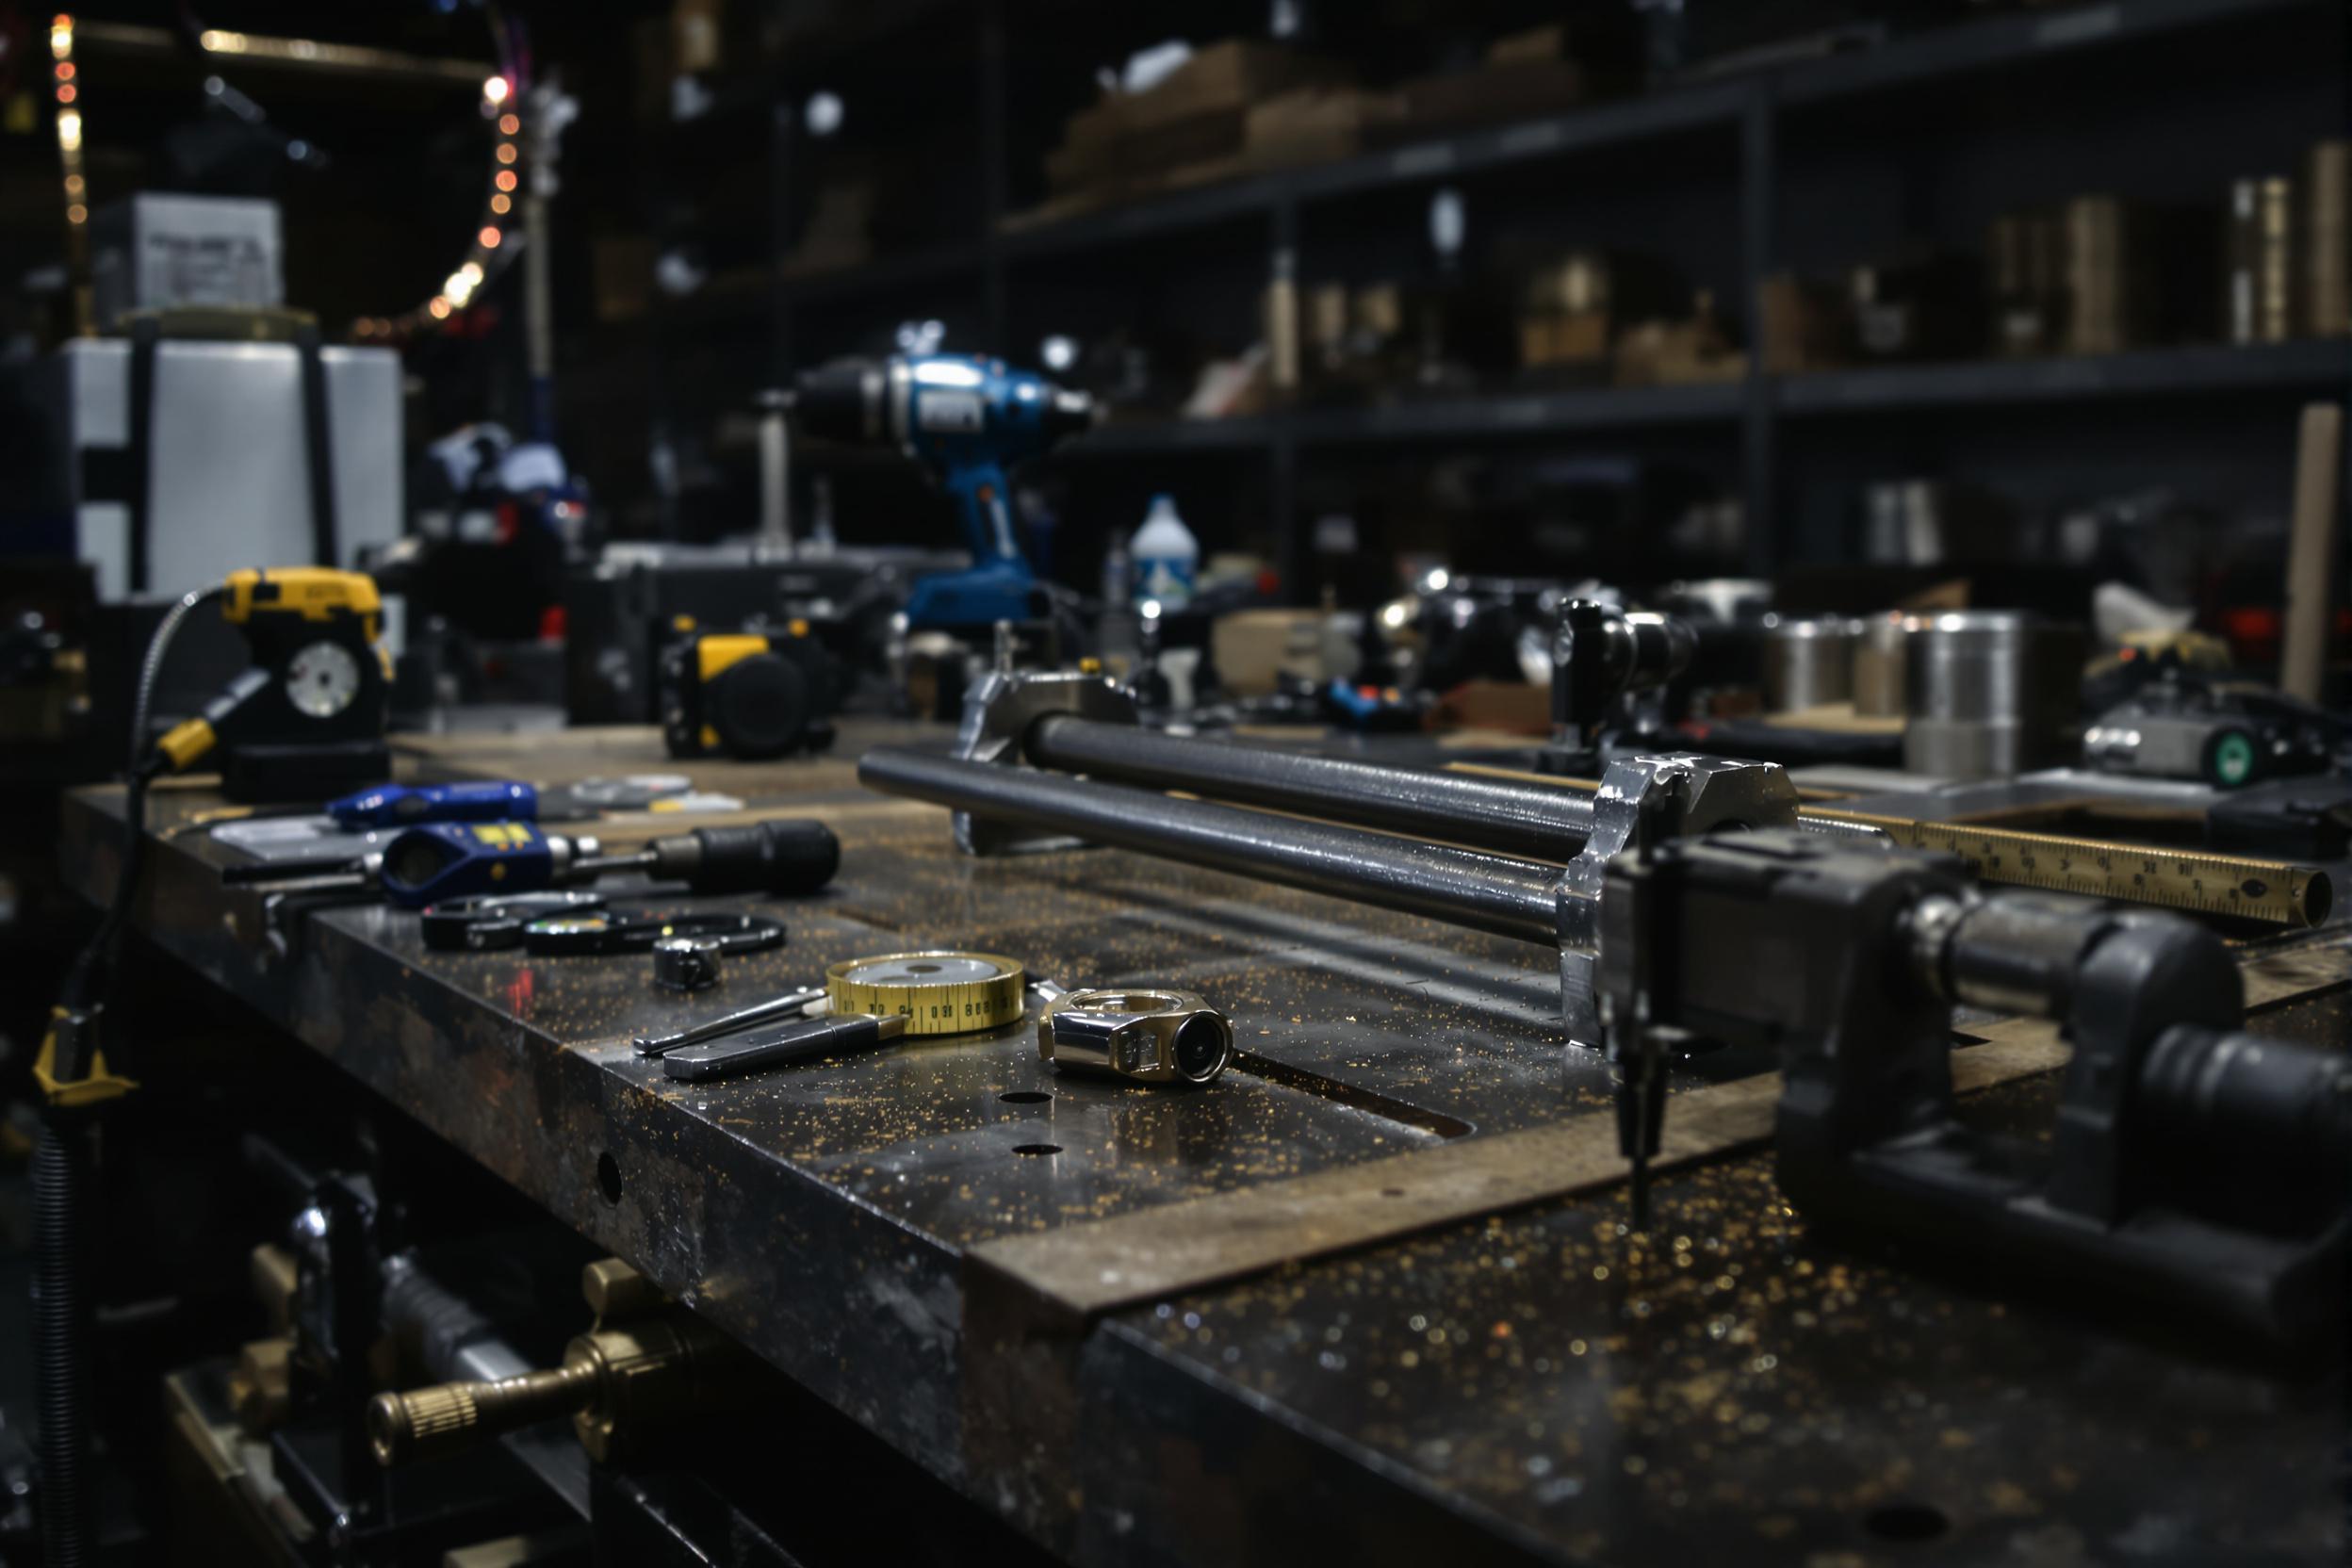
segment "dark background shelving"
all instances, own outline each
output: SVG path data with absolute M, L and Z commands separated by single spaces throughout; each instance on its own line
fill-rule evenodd
M 1429 200 L 1450 188 L 1466 204 L 1468 286 L 1501 299 L 1524 261 L 1572 244 L 1647 253 L 1708 292 L 1736 338 L 1753 334 L 1759 281 L 1783 270 L 1828 277 L 1910 241 L 1980 251 L 1994 215 L 2090 190 L 2214 210 L 2233 176 L 2293 170 L 2312 140 L 2346 132 L 2346 11 L 2329 0 L 2128 0 L 2015 8 L 1889 0 L 1892 32 L 1875 46 L 1678 83 L 1324 163 L 1251 174 L 1041 221 L 1004 221 L 1046 201 L 1043 158 L 1103 67 L 1169 36 L 1204 43 L 1266 28 L 1263 1 L 920 0 L 734 5 L 728 57 L 690 84 L 702 112 L 673 116 L 667 4 L 528 8 L 537 51 L 581 100 L 556 212 L 560 433 L 619 536 L 711 538 L 750 525 L 756 395 L 829 355 L 887 351 L 901 321 L 939 320 L 948 346 L 1035 364 L 1047 335 L 1144 337 L 1170 363 L 1234 353 L 1258 337 L 1268 280 L 1429 283 Z M 1250 550 L 1280 564 L 1297 598 L 1316 593 L 1315 519 L 1379 510 L 1396 519 L 1379 547 L 1441 548 L 1482 493 L 1463 486 L 1405 503 L 1464 468 L 1576 463 L 1673 466 L 1675 486 L 1742 502 L 1748 521 L 1737 552 L 1657 566 L 1771 570 L 1850 552 L 1860 490 L 1903 477 L 1968 480 L 2042 510 L 2119 488 L 2164 489 L 2261 532 L 2284 514 L 2289 435 L 2298 402 L 2347 389 L 2352 350 L 2318 340 L 2242 349 L 2186 339 L 2111 356 L 1870 366 L 1682 386 L 1557 385 L 1500 373 L 1446 391 L 1399 392 L 1363 408 L 1308 404 L 1219 423 L 1119 418 L 1021 476 L 1058 518 L 1064 576 L 1085 583 L 1106 537 L 1135 528 L 1150 494 L 1172 491 L 1209 550 Z M 325 92 L 288 76 L 252 80 L 277 116 L 335 145 L 338 176 L 286 194 L 292 292 L 330 319 L 411 304 L 435 283 L 468 225 L 482 152 L 465 90 Z M 1564 13 L 1559 4 L 1311 3 L 1309 45 L 1378 85 L 1472 57 L 1492 39 Z M 519 305 L 512 280 L 487 295 L 466 331 L 413 347 L 412 445 L 473 417 L 520 421 Z M 139 184 L 202 72 L 163 60 L 93 64 L 91 179 L 96 197 Z M 844 538 L 949 541 L 947 508 L 913 472 L 811 448 L 797 466 L 800 507 L 827 480 Z M 4 257 L 29 272 L 54 249 L 54 176 L 29 158 L 0 173 Z M 881 170 L 870 255 L 852 263 L 804 253 L 832 180 Z M 409 12 L 391 42 L 444 58 L 488 53 L 478 14 Z M 381 24 L 272 0 L 245 0 L 236 24 L 388 41 Z M 1775 8 L 1721 5 L 1692 13 L 1729 43 L 1767 37 Z M 597 294 L 617 264 L 646 301 L 631 319 L 603 319 Z M 839 135 L 812 137 L 800 111 L 820 91 L 845 106 Z M 704 277 L 678 296 L 642 276 L 664 255 Z
M 773 240 L 764 269 L 720 270 L 700 296 L 659 304 L 644 324 L 657 428 L 701 453 L 710 490 L 646 521 L 690 532 L 743 526 L 750 464 L 743 414 L 759 388 L 832 354 L 886 350 L 900 320 L 939 319 L 949 346 L 1033 363 L 1049 333 L 1086 339 L 1145 322 L 1163 339 L 1230 353 L 1256 336 L 1264 286 L 1285 253 L 1301 280 L 1427 277 L 1426 204 L 1441 187 L 1460 191 L 1469 211 L 1469 262 L 1485 276 L 1546 246 L 1615 244 L 1666 257 L 1745 333 L 1762 277 L 1784 269 L 1831 275 L 1911 239 L 1975 249 L 1994 214 L 2089 190 L 2216 208 L 2230 177 L 2295 166 L 2304 146 L 2344 126 L 2344 15 L 2320 0 L 2126 0 L 1989 14 L 1899 34 L 1873 48 L 1807 59 L 1006 229 L 998 220 L 1042 200 L 1041 157 L 1100 66 L 1168 35 L 1202 42 L 1264 27 L 1259 5 L 1091 7 L 1018 0 L 940 0 L 919 8 L 923 43 L 881 24 L 808 23 L 825 46 L 723 84 L 706 122 L 676 130 L 678 147 L 727 147 L 767 172 L 770 210 L 733 221 Z M 1313 596 L 1313 520 L 1327 511 L 1364 514 L 1413 470 L 1454 460 L 1671 462 L 1747 511 L 1739 556 L 1691 567 L 1769 570 L 1850 551 L 1859 489 L 1913 474 L 1988 484 L 2033 509 L 2112 488 L 2172 487 L 2224 514 L 2283 515 L 2293 413 L 2301 400 L 2344 389 L 2352 360 L 2334 341 L 2243 348 L 2187 342 L 2111 356 L 1867 367 L 1700 385 L 1543 388 L 1498 384 L 1362 408 L 1303 407 L 1222 422 L 1114 422 L 1025 475 L 1058 514 L 1066 575 L 1083 582 L 1108 532 L 1134 528 L 1150 493 L 1174 491 L 1207 548 L 1254 548 L 1285 567 L 1298 597 Z M 782 261 L 835 157 L 929 148 L 932 186 L 948 194 L 859 265 L 800 270 Z M 1409 5 L 1319 8 L 1316 45 L 1375 75 L 1414 68 L 1413 49 L 1544 19 L 1544 7 L 1494 7 L 1467 19 Z M 944 509 L 911 477 L 838 466 L 821 450 L 803 463 L 802 484 L 829 472 L 845 536 L 945 535 Z M 841 137 L 813 142 L 786 108 L 822 90 L 848 106 Z

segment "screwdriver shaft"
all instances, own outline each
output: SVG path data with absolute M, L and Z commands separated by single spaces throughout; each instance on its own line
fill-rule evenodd
M 801 988 L 665 1037 L 638 1037 L 632 1041 L 637 1054 L 661 1055 L 670 1051 L 712 1040 L 760 1025 L 778 1021 L 804 1013 L 808 1006 L 827 994 L 823 986 Z

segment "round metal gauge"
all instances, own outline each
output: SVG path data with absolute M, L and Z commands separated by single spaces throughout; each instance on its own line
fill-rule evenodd
M 925 951 L 849 960 L 830 966 L 826 972 L 829 998 L 836 1013 L 894 1014 L 906 1017 L 910 1035 L 945 1034 L 1000 1027 L 1023 1016 L 1026 978 L 1021 965 L 1002 956 L 972 953 Z
M 298 649 L 287 668 L 286 682 L 288 698 L 298 710 L 313 718 L 329 719 L 348 708 L 358 694 L 361 678 L 359 663 L 349 649 L 333 642 L 318 641 Z

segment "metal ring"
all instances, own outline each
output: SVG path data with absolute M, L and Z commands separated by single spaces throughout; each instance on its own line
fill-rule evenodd
M 527 951 L 543 956 L 583 956 L 646 951 L 667 937 L 692 937 L 711 939 L 722 953 L 740 954 L 769 950 L 783 945 L 788 938 L 785 923 L 775 917 L 744 913 L 699 912 L 667 917 L 610 910 L 575 916 L 559 916 L 531 921 L 522 928 L 521 942 Z
M 716 984 L 720 976 L 720 956 L 725 949 L 723 939 L 707 936 L 673 935 L 661 938 L 652 946 L 654 984 L 664 989 L 678 992 L 696 991 Z
M 426 947 L 437 951 L 485 951 L 510 949 L 523 944 L 526 923 L 546 917 L 603 909 L 605 894 L 578 890 L 544 890 L 529 892 L 476 895 L 442 901 L 421 910 L 421 929 Z

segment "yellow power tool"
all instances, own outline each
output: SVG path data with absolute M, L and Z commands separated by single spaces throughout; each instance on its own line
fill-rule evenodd
M 222 595 L 223 616 L 244 635 L 254 662 L 197 715 L 170 729 L 156 745 L 161 770 L 181 773 L 207 760 L 217 760 L 229 799 L 249 803 L 321 800 L 388 778 L 388 759 L 384 741 L 392 675 L 391 658 L 382 644 L 382 602 L 373 580 L 363 574 L 316 566 L 237 571 L 227 577 Z

